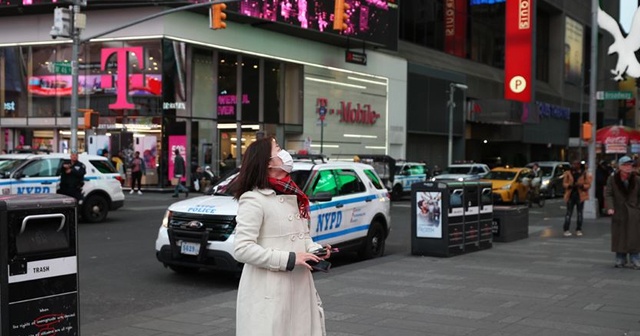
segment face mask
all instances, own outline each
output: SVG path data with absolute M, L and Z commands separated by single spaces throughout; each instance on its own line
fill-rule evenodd
M 280 150 L 277 155 L 277 157 L 281 159 L 283 163 L 282 162 L 282 166 L 277 167 L 288 173 L 292 173 L 291 172 L 293 168 L 293 159 L 291 155 L 286 151 L 284 150 Z

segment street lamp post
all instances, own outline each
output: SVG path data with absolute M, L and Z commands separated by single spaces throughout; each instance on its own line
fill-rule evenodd
M 452 154 L 453 132 L 453 114 L 455 106 L 454 97 L 454 93 L 456 88 L 463 90 L 465 90 L 469 87 L 467 85 L 459 83 L 450 83 L 449 98 L 448 104 L 449 110 L 449 120 L 448 143 L 448 166 L 452 165 Z

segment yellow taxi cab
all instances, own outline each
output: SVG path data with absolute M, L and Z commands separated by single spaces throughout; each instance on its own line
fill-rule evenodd
M 529 176 L 532 171 L 528 168 L 498 167 L 492 169 L 487 175 L 483 177 L 481 181 L 492 183 L 492 193 L 494 203 L 510 203 L 517 204 L 526 201 L 530 181 Z

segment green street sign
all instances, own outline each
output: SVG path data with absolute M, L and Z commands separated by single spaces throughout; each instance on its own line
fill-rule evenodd
M 58 74 L 70 75 L 72 74 L 72 70 L 71 63 L 61 62 L 53 62 L 53 73 Z
M 632 92 L 626 91 L 597 91 L 596 94 L 596 99 L 599 100 L 629 100 L 633 98 L 633 96 Z

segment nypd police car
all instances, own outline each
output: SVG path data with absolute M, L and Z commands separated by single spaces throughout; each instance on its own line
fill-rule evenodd
M 291 177 L 306 193 L 310 200 L 310 234 L 314 241 L 322 245 L 329 244 L 343 251 L 355 251 L 364 259 L 382 256 L 384 252 L 385 242 L 390 230 L 390 195 L 372 166 L 364 164 L 349 162 L 329 162 L 309 160 L 295 162 Z M 157 259 L 166 266 L 178 273 L 196 272 L 201 268 L 237 272 L 243 266 L 233 258 L 235 228 L 238 203 L 231 195 L 236 172 L 213 187 L 210 195 L 189 199 L 172 204 L 166 212 L 159 230 L 155 246 Z
M 59 185 L 62 165 L 70 160 L 70 154 L 54 153 L 56 154 L 10 154 L 0 155 L 0 188 L 2 195 L 15 194 L 56 194 Z M 106 157 L 84 154 L 78 155 L 78 161 L 84 164 L 86 169 L 85 180 L 82 190 L 84 198 L 80 203 L 78 210 L 80 216 L 87 222 L 100 222 L 104 220 L 110 210 L 116 210 L 124 205 L 124 197 L 120 181 L 120 176 Z
M 401 196 L 410 194 L 412 184 L 426 181 L 428 177 L 428 169 L 425 163 L 397 161 L 396 164 L 396 169 L 393 180 L 391 190 L 393 200 L 399 200 L 403 197 Z

